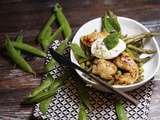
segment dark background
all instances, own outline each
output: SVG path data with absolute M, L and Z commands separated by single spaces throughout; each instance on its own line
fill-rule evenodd
M 22 71 L 17 68 L 12 64 L 10 60 L 6 58 L 5 51 L 3 48 L 4 42 L 4 34 L 8 34 L 14 38 L 20 30 L 23 30 L 25 41 L 26 42 L 34 46 L 39 47 L 35 40 L 38 33 L 40 29 L 53 11 L 53 7 L 57 1 L 54 0 L 0 0 L 0 51 L 1 49 L 0 56 L 0 119 L 8 120 L 13 119 L 33 119 L 32 114 L 32 107 L 21 107 L 20 103 L 28 92 L 33 88 L 39 85 L 41 78 L 42 74 L 41 74 L 43 66 L 43 59 L 34 58 L 30 57 L 30 62 L 32 65 L 34 70 L 38 73 L 36 77 Z M 70 23 L 73 29 L 74 33 L 76 32 L 78 28 L 86 22 L 96 17 L 102 16 L 108 10 L 114 11 L 117 15 L 132 18 L 145 24 L 150 30 L 155 31 L 160 31 L 160 2 L 157 0 L 152 1 L 150 0 L 83 0 L 85 1 L 79 0 L 60 0 L 60 2 L 63 7 L 64 12 Z M 156 103 L 159 103 L 154 99 L 158 99 L 160 95 L 158 92 L 160 83 L 158 81 L 155 86 L 152 103 L 151 102 L 151 107 L 150 118 L 157 120 L 158 116 L 159 116 L 160 112 L 158 113 L 160 106 Z

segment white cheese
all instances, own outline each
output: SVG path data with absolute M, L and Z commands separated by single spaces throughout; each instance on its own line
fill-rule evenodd
M 99 38 L 93 42 L 91 46 L 91 51 L 92 55 L 98 58 L 107 59 L 112 59 L 116 57 L 120 54 L 126 49 L 126 45 L 125 42 L 120 39 L 119 38 L 119 43 L 113 48 L 110 50 L 108 50 L 103 41 L 103 39 Z

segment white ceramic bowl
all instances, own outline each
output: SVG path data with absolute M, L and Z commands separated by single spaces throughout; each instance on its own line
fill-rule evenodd
M 133 84 L 124 86 L 120 85 L 113 85 L 113 87 L 122 91 L 129 91 L 137 88 L 143 85 L 153 77 L 157 71 L 160 65 L 160 53 L 158 45 L 154 37 L 153 36 L 152 40 L 148 40 L 150 41 L 144 43 L 144 47 L 147 48 L 157 50 L 157 54 L 156 54 L 152 56 L 153 57 L 149 62 L 145 63 L 143 67 L 144 67 L 144 80 L 143 80 L 140 82 Z M 134 20 L 128 18 L 122 17 L 118 17 L 118 20 L 120 24 L 123 36 L 124 35 L 134 35 L 139 34 L 143 32 L 149 32 L 149 31 L 145 26 L 138 22 Z M 97 18 L 92 20 L 91 20 L 83 25 L 78 31 L 75 35 L 72 42 L 77 44 L 80 45 L 80 37 L 86 35 L 95 31 L 95 30 L 100 31 L 101 31 L 101 25 L 102 27 L 101 18 Z M 95 81 L 91 80 L 90 80 L 83 75 L 80 71 L 76 70 L 78 74 L 82 77 L 85 82 L 91 85 L 95 88 L 101 91 L 107 92 L 109 91 L 104 91 L 103 87 Z M 79 65 L 74 55 L 72 49 L 70 53 L 71 57 L 71 61 L 78 65 Z M 143 55 L 140 57 L 144 57 L 144 55 Z

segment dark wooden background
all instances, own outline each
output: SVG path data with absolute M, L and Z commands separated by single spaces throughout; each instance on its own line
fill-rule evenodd
M 34 46 L 39 47 L 35 40 L 38 33 L 40 29 L 53 11 L 53 7 L 57 1 L 54 0 L 0 0 L 0 61 L 0 119 L 8 120 L 17 119 L 33 119 L 32 112 L 33 107 L 21 107 L 20 103 L 28 92 L 33 88 L 39 85 L 41 78 L 41 74 L 44 60 L 36 58 L 31 58 L 30 61 L 35 71 L 38 73 L 36 77 L 29 74 L 23 72 L 14 66 L 10 60 L 6 57 L 5 52 L 3 48 L 4 42 L 4 34 L 8 34 L 13 37 L 15 37 L 17 33 L 21 30 L 23 30 L 25 41 L 26 42 Z M 63 6 L 64 12 L 70 22 L 74 32 L 75 33 L 80 26 L 86 22 L 96 17 L 104 15 L 105 11 L 109 10 L 113 10 L 117 15 L 122 16 L 129 17 L 141 22 L 147 26 L 150 30 L 155 31 L 160 31 L 160 2 L 157 0 L 152 1 L 150 0 L 83 0 L 85 1 L 77 0 L 60 0 L 61 5 Z M 160 82 L 157 81 L 154 88 L 154 92 L 151 104 L 150 114 L 149 115 L 149 119 L 156 120 L 160 119 L 160 103 L 159 105 L 160 99 L 160 93 L 158 92 L 160 89 Z

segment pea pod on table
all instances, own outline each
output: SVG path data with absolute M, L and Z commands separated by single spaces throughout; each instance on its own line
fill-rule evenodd
M 60 34 L 62 30 L 62 29 L 61 25 L 58 29 L 49 36 L 47 42 L 46 41 L 47 46 L 46 44 L 46 50 L 49 46 L 50 45 L 54 42 L 53 41 L 57 40 L 56 39 Z
M 24 43 L 20 43 L 14 42 L 12 40 L 12 43 L 14 47 L 25 51 L 35 55 L 39 57 L 46 57 L 46 53 L 45 53 L 42 51 L 30 45 Z
M 52 100 L 53 96 L 50 97 L 40 102 L 39 107 L 41 111 L 41 112 L 45 113 L 48 109 L 49 105 Z M 69 74 L 64 73 L 64 74 L 59 77 L 55 80 L 52 78 L 53 79 L 53 83 L 51 85 L 48 89 L 48 91 L 50 91 L 55 88 L 56 84 L 56 82 L 62 83 L 63 81 L 69 77 Z M 47 77 L 53 77 L 49 74 L 48 73 L 49 76 Z
M 50 97 L 40 102 L 39 107 L 40 111 L 43 113 L 45 113 L 48 109 L 50 103 L 51 103 L 53 96 Z
M 80 96 L 81 103 L 84 105 L 90 110 L 92 109 L 89 99 L 89 97 L 88 92 L 86 87 L 85 89 L 85 85 L 80 78 L 76 81 L 78 91 Z
M 55 66 L 57 62 L 52 58 L 48 63 L 44 65 L 44 71 L 47 72 L 51 71 Z M 56 52 L 57 52 L 62 55 L 63 54 L 65 49 L 68 47 L 67 40 L 64 41 L 57 47 Z
M 53 80 L 53 82 L 50 87 L 53 89 L 49 89 L 46 93 L 46 91 L 44 91 L 34 97 L 30 98 L 28 98 L 21 104 L 33 104 L 38 103 L 42 101 L 47 99 L 48 98 L 49 98 L 54 95 L 55 95 L 57 91 L 61 86 L 61 82 L 57 80 Z
M 49 26 L 46 32 L 43 36 L 43 38 L 41 38 L 41 42 L 40 42 L 42 47 L 43 47 L 44 50 L 48 50 L 47 49 L 49 43 L 48 40 L 52 34 L 52 28 L 53 27 Z
M 62 11 L 62 7 L 57 3 L 55 6 L 55 11 L 57 19 L 60 25 L 61 26 L 62 26 L 63 33 L 66 40 L 69 40 L 70 39 L 72 35 L 72 31 L 69 23 L 64 15 Z
M 41 31 L 40 32 L 38 36 L 38 39 L 43 48 L 45 49 L 46 45 L 45 44 L 47 41 L 46 36 L 47 38 L 46 34 L 49 34 L 47 33 L 53 30 L 49 28 L 51 28 L 51 26 L 55 20 L 56 18 L 57 17 L 53 14 L 48 20 Z
M 16 38 L 16 42 L 21 43 L 23 42 L 23 35 L 21 31 L 17 36 Z M 21 54 L 21 51 L 17 49 L 18 54 Z
M 80 104 L 79 115 L 78 116 L 78 120 L 88 120 L 87 110 L 86 109 L 84 105 L 82 104 Z
M 17 51 L 14 47 L 11 41 L 10 40 L 8 35 L 6 35 L 5 45 L 7 52 L 8 56 L 23 70 L 27 72 L 35 74 L 35 73 L 32 69 L 31 67 L 24 59 Z
M 128 118 L 125 110 L 123 106 L 121 101 L 117 101 L 119 102 L 116 102 L 116 107 L 115 105 L 116 109 L 116 112 L 118 120 L 128 120 Z
M 56 40 L 56 39 L 60 34 L 62 30 L 62 29 L 61 25 L 54 33 L 51 28 L 50 26 L 48 29 L 49 31 L 46 33 L 44 39 L 46 40 L 41 41 L 43 45 L 43 47 L 46 51 L 47 49 L 52 43 L 52 42 Z
M 34 97 L 44 90 L 50 86 L 52 82 L 52 78 L 50 77 L 48 77 L 44 80 L 43 80 L 41 84 L 37 87 L 31 91 L 31 93 L 26 97 L 32 98 L 30 97 Z

